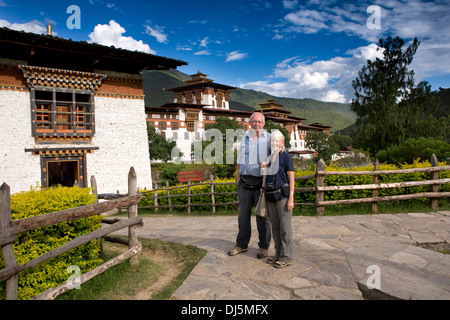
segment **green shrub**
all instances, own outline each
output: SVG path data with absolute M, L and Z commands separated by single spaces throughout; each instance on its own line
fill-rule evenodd
M 182 171 L 186 168 L 185 167 L 184 165 L 176 165 L 171 163 L 167 163 L 162 165 L 162 171 L 160 175 L 161 180 L 162 178 L 161 185 L 165 186 L 166 182 L 167 181 L 171 187 L 178 183 L 178 172 Z
M 18 299 L 23 300 L 30 299 L 38 294 L 67 281 L 72 274 L 67 272 L 67 268 L 72 265 L 78 266 L 82 274 L 100 265 L 102 261 L 99 257 L 100 249 L 99 240 L 95 240 L 73 249 L 64 254 L 44 262 L 19 274 Z M 101 227 L 101 216 L 95 216 L 28 231 L 17 235 L 13 247 L 18 264 L 21 265 L 81 235 L 89 233 Z M 62 210 L 91 204 L 95 202 L 95 196 L 90 193 L 90 189 L 83 189 L 75 187 L 59 187 L 40 190 L 36 189 L 11 195 L 11 217 L 13 221 Z M 4 299 L 5 293 L 3 282 L 0 286 L 0 299 Z M 0 259 L 0 270 L 5 267 L 3 259 Z
M 409 163 L 411 164 L 418 159 L 430 159 L 433 153 L 439 159 L 446 162 L 450 157 L 450 144 L 441 139 L 426 138 L 422 137 L 417 139 L 410 138 L 399 145 L 390 147 L 386 150 L 379 150 L 378 157 L 381 162 L 394 163 L 394 164 L 401 163 Z

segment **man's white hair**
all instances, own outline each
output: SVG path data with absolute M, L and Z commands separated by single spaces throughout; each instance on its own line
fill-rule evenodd
M 264 122 L 265 124 L 265 118 L 264 114 L 259 112 L 254 112 L 256 113 L 252 113 L 252 115 L 250 117 L 250 122 L 254 117 L 254 116 L 258 114 L 262 116 Z

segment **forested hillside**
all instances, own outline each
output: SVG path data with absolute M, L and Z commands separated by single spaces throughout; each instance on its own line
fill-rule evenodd
M 296 99 L 275 97 L 265 93 L 252 90 L 238 89 L 234 89 L 230 97 L 230 108 L 238 110 L 253 110 L 259 107 L 258 104 L 263 103 L 270 99 L 275 99 L 277 103 L 284 105 L 285 109 L 291 111 L 293 116 L 307 119 L 302 124 L 309 124 L 318 122 L 332 126 L 332 131 L 340 130 L 354 123 L 355 119 L 355 115 L 350 109 L 350 104 L 332 103 L 323 102 L 311 99 Z M 184 85 L 184 80 L 190 79 L 190 76 L 178 71 L 152 71 L 143 73 L 144 82 L 145 102 L 146 106 L 159 106 L 165 103 L 173 102 L 173 92 L 162 90 Z

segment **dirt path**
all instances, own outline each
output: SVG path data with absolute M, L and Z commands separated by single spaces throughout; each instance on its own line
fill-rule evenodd
M 121 299 L 128 300 L 151 300 L 155 294 L 156 294 L 173 281 L 183 270 L 175 258 L 165 253 L 161 250 L 149 250 L 144 248 L 141 254 L 145 257 L 151 260 L 161 268 L 161 272 L 158 276 L 157 280 L 149 286 L 135 294 L 121 297 Z M 127 250 L 126 246 L 105 242 L 104 249 L 116 251 L 121 253 Z

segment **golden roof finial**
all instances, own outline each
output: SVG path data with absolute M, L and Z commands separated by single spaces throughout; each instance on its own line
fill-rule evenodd
M 47 36 L 52 36 L 52 27 L 50 23 L 48 23 L 47 28 Z

